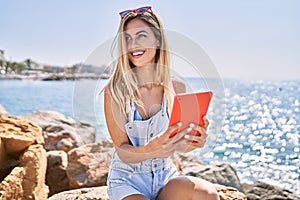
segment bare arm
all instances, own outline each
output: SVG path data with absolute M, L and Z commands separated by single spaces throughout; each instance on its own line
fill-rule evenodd
M 126 117 L 120 111 L 119 107 L 113 99 L 109 90 L 106 87 L 104 97 L 104 108 L 107 126 L 111 137 L 114 144 L 119 157 L 122 161 L 130 163 L 137 163 L 148 159 L 155 158 L 165 158 L 170 156 L 175 150 L 177 145 L 174 143 L 176 143 L 183 138 L 185 134 L 192 130 L 189 128 L 182 131 L 175 136 L 171 138 L 168 137 L 174 130 L 180 126 L 179 124 L 173 126 L 169 128 L 166 132 L 155 138 L 145 145 L 137 147 L 132 146 L 124 129 L 124 126 L 126 122 Z

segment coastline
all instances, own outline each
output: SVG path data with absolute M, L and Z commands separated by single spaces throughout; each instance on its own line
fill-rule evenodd
M 73 73 L 75 74 L 67 73 L 44 73 L 40 74 L 29 75 L 13 74 L 9 74 L 4 76 L 0 76 L 0 80 L 32 80 L 51 81 L 68 80 L 72 80 L 91 79 L 108 79 L 110 76 L 106 73 L 99 74 L 91 73 Z

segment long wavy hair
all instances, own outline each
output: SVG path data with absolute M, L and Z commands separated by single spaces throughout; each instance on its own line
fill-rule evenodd
M 154 75 L 155 79 L 154 81 L 164 87 L 164 93 L 167 103 L 168 109 L 172 103 L 172 97 L 170 72 L 169 59 L 169 52 L 166 37 L 163 26 L 161 22 L 155 14 L 151 12 L 146 12 L 142 14 L 137 14 L 132 12 L 126 15 L 120 22 L 118 31 L 118 35 L 116 36 L 115 43 L 117 42 L 118 50 L 118 57 L 116 60 L 116 66 L 108 85 L 114 100 L 120 106 L 121 112 L 127 116 L 130 110 L 130 102 L 135 101 L 139 106 L 143 107 L 143 104 L 141 100 L 139 90 L 139 86 L 136 75 L 132 69 L 135 67 L 129 60 L 126 46 L 125 33 L 125 29 L 128 22 L 132 20 L 137 18 L 147 23 L 154 33 L 155 37 L 159 40 L 160 46 L 156 49 L 155 62 L 155 70 Z M 116 45 L 114 43 L 114 48 Z

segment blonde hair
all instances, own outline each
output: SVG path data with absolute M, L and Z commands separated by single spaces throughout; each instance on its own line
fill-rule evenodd
M 164 88 L 164 94 L 166 98 L 168 108 L 172 103 L 172 96 L 170 76 L 169 55 L 167 43 L 165 33 L 161 22 L 154 14 L 149 12 L 146 12 L 142 14 L 131 13 L 127 14 L 120 22 L 117 38 L 118 44 L 118 57 L 116 61 L 116 67 L 114 72 L 108 84 L 110 91 L 115 102 L 120 106 L 121 112 L 127 116 L 130 110 L 130 102 L 135 101 L 138 105 L 143 107 L 143 104 L 140 98 L 139 87 L 136 75 L 132 69 L 134 66 L 130 63 L 127 52 L 125 36 L 125 30 L 127 23 L 133 19 L 137 18 L 142 20 L 147 23 L 154 33 L 155 37 L 159 40 L 161 46 L 157 48 L 155 60 L 156 64 L 155 69 L 155 83 L 161 84 Z

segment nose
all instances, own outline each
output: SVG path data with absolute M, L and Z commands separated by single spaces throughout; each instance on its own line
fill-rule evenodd
M 129 50 L 132 49 L 134 49 L 140 46 L 139 42 L 138 41 L 138 40 L 133 38 L 132 40 L 131 38 L 131 42 L 130 40 L 127 45 Z

